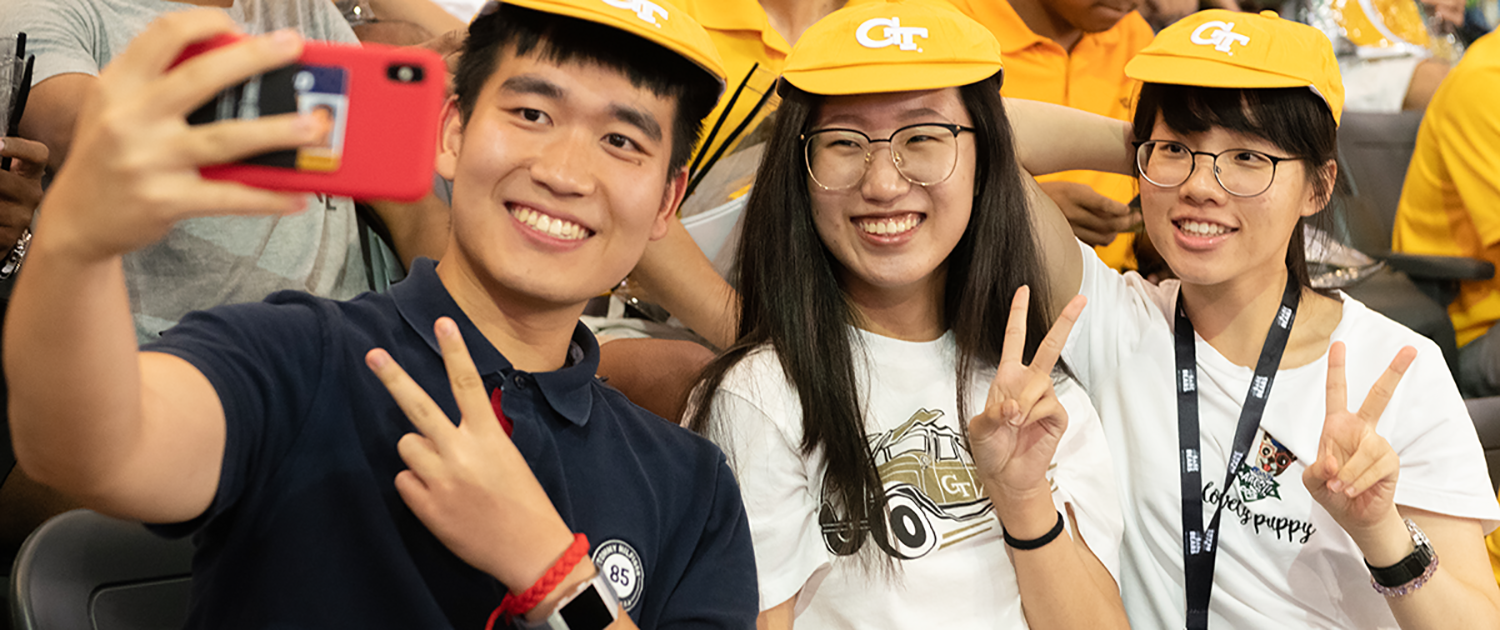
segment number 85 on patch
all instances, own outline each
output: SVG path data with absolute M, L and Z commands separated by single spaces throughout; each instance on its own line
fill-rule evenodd
M 627 543 L 618 539 L 611 539 L 597 546 L 591 557 L 598 571 L 608 582 L 614 591 L 617 598 L 628 611 L 632 611 L 640 599 L 643 589 L 644 575 L 642 562 L 639 553 Z

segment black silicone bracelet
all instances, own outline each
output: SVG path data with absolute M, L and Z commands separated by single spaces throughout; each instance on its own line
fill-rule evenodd
M 1064 519 L 1062 514 L 1058 512 L 1057 522 L 1050 531 L 1038 538 L 1030 540 L 1022 540 L 1012 537 L 1008 531 L 1004 531 L 1003 536 L 1006 544 L 1015 549 L 1020 550 L 1031 550 L 1039 548 L 1051 543 L 1063 532 L 1064 526 Z

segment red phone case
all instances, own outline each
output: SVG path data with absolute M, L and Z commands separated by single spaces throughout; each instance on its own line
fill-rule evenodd
M 432 187 L 440 117 L 445 98 L 445 67 L 439 55 L 424 49 L 371 44 L 360 46 L 307 42 L 298 61 L 305 66 L 341 69 L 345 84 L 341 151 L 318 170 L 237 163 L 201 167 L 204 178 L 241 182 L 266 189 L 320 193 L 364 199 L 417 200 Z M 219 36 L 187 47 L 176 63 L 239 39 L 235 36 Z M 402 83 L 389 76 L 393 65 L 406 65 L 421 69 L 422 80 Z

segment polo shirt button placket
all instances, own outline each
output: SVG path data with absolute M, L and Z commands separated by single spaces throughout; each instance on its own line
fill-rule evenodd
M 524 391 L 527 387 L 527 383 L 528 379 L 526 375 L 518 373 L 514 375 L 512 379 L 518 391 Z

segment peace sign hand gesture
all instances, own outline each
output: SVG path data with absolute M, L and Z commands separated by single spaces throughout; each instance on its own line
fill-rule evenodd
M 382 349 L 371 350 L 365 358 L 368 364 L 419 432 L 407 434 L 397 443 L 399 454 L 409 468 L 396 476 L 394 485 L 405 502 L 446 547 L 465 560 L 518 592 L 534 583 L 573 541 L 571 533 L 510 438 L 502 428 L 456 324 L 444 316 L 434 326 L 453 393 L 462 417 L 456 426 L 426 392 Z
M 1030 288 L 1024 286 L 1017 290 L 1008 319 L 1001 360 L 989 389 L 985 409 L 970 421 L 969 436 L 975 461 L 990 498 L 998 505 L 1020 503 L 1021 499 L 1051 494 L 1045 475 L 1068 423 L 1067 412 L 1057 398 L 1052 379 L 1052 372 L 1066 340 L 1086 301 L 1083 296 L 1075 296 L 1067 305 L 1038 348 L 1030 365 L 1023 364 Z
M 1318 459 L 1306 468 L 1303 475 L 1304 484 L 1312 495 L 1347 532 L 1356 533 L 1375 526 L 1394 510 L 1394 496 L 1399 470 L 1399 458 L 1388 442 L 1375 431 L 1377 423 L 1406 370 L 1417 355 L 1411 346 L 1404 347 L 1374 384 L 1357 413 L 1351 413 L 1347 407 L 1347 384 L 1345 379 L 1346 349 L 1342 342 L 1334 342 L 1329 349 L 1327 385 L 1327 412 L 1319 444 Z

